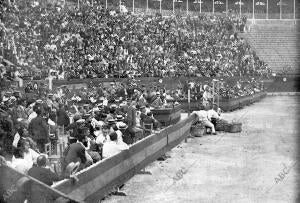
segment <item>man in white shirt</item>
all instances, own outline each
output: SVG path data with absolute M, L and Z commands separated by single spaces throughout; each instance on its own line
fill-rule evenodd
M 210 90 L 210 87 L 208 85 L 204 85 L 203 101 L 203 106 L 206 108 L 210 106 L 212 99 L 213 101 L 213 96 Z
M 216 135 L 215 127 L 211 122 L 208 117 L 208 112 L 204 110 L 199 110 L 201 111 L 193 111 L 192 114 L 196 114 L 198 118 L 198 121 L 202 122 L 204 126 L 211 128 L 212 134 Z
M 103 146 L 103 150 L 102 154 L 103 158 L 108 158 L 117 154 L 124 150 L 128 149 L 128 145 L 123 145 L 125 144 L 119 145 L 117 143 L 118 136 L 116 132 L 111 132 L 109 136 L 110 137 L 110 141 L 105 142 Z
M 211 122 L 212 118 L 215 119 L 220 119 L 220 109 L 218 108 L 217 104 L 214 103 L 212 109 L 208 110 L 208 118 Z

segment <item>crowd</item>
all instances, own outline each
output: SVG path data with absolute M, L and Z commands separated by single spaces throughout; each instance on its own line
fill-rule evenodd
M 148 135 L 152 131 L 160 130 L 161 124 L 153 116 L 152 109 L 157 108 L 172 107 L 166 101 L 162 92 L 147 92 L 132 88 L 124 89 L 124 97 L 120 96 L 123 93 L 113 93 L 114 90 L 118 89 L 117 84 L 113 84 L 107 89 L 99 87 L 94 89 L 89 96 L 94 96 L 87 99 L 84 95 L 71 95 L 67 88 L 61 88 L 57 89 L 52 93 L 48 93 L 45 97 L 40 94 L 40 89 L 32 88 L 28 88 L 29 93 L 33 93 L 39 99 L 25 97 L 26 92 L 6 92 L 1 103 L 0 122 L 0 127 L 1 131 L 0 135 L 0 154 L 2 158 L 6 160 L 6 163 L 22 173 L 38 175 L 31 171 L 40 171 L 32 167 L 42 166 L 45 168 L 45 161 L 48 157 L 44 155 L 46 151 L 45 146 L 49 143 L 57 141 L 59 132 L 69 134 L 68 145 L 63 153 L 62 169 L 61 176 L 50 176 L 56 179 L 47 183 L 49 184 L 62 178 L 68 177 L 69 173 L 76 167 L 80 170 L 100 160 L 110 157 L 119 152 L 126 149 L 132 144 L 138 140 Z M 111 94 L 119 97 L 112 99 L 107 96 Z M 150 130 L 145 125 L 150 125 Z M 50 173 L 47 168 L 47 173 Z
M 95 2 L 93 7 L 87 4 L 82 5 L 78 11 L 51 5 L 44 7 L 33 1 L 21 1 L 16 4 L 12 2 L 4 6 L 0 4 L 0 33 L 2 54 L 5 58 L 12 57 L 17 67 L 1 66 L 1 78 L 23 77 L 29 75 L 44 77 L 50 69 L 55 69 L 69 79 L 75 78 L 124 77 L 167 77 L 190 76 L 222 77 L 241 76 L 268 76 L 270 71 L 245 41 L 237 36 L 236 24 L 237 18 L 233 16 L 200 16 L 196 18 L 179 18 L 174 16 L 167 18 L 160 16 L 136 16 L 105 9 Z M 19 171 L 32 176 L 50 185 L 54 182 L 69 176 L 74 169 L 79 170 L 128 148 L 131 144 L 148 135 L 146 125 L 150 125 L 152 130 L 160 130 L 162 126 L 153 116 L 152 109 L 173 107 L 182 99 L 187 99 L 187 89 L 190 88 L 192 99 L 197 99 L 214 116 L 218 110 L 212 102 L 214 95 L 211 83 L 200 84 L 194 81 L 190 81 L 170 91 L 162 86 L 145 86 L 132 79 L 125 83 L 112 83 L 108 86 L 91 84 L 79 90 L 72 90 L 65 86 L 49 91 L 45 84 L 31 83 L 26 85 L 24 91 L 11 90 L 1 92 L 0 119 L 0 159 Z M 253 79 L 231 83 L 220 81 L 219 95 L 223 98 L 233 98 L 253 94 L 263 90 L 263 84 Z M 69 135 L 68 146 L 63 150 L 62 171 L 59 175 L 48 169 L 45 146 L 58 140 L 59 132 Z M 206 125 L 211 126 L 210 120 Z M 215 133 L 214 127 L 211 133 Z
M 73 10 L 69 8 L 50 4 L 45 7 L 33 1 L 21 1 L 15 4 L 4 8 L 0 23 L 0 36 L 3 40 L 2 47 L 7 57 L 11 56 L 16 64 L 21 67 L 21 75 L 32 74 L 39 75 L 43 71 L 53 68 L 65 74 L 65 78 L 86 78 L 139 76 L 150 77 L 203 76 L 213 77 L 218 76 L 239 76 L 243 75 L 260 76 L 265 76 L 269 74 L 269 70 L 250 47 L 244 39 L 238 37 L 237 32 L 245 23 L 245 18 L 241 19 L 233 15 L 224 16 L 202 15 L 196 18 L 172 16 L 167 18 L 160 15 L 152 16 L 142 15 L 136 16 L 129 13 L 120 13 L 119 9 L 113 10 L 107 10 L 99 3 L 95 2 L 93 6 L 89 4 L 82 4 L 79 10 Z

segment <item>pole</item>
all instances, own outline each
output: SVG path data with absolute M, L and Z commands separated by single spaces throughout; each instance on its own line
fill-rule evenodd
M 254 23 L 255 15 L 254 17 L 255 11 L 254 13 L 255 7 L 255 2 L 254 1 L 256 0 L 253 0 L 253 10 L 252 17 L 253 21 L 252 19 L 252 24 L 254 24 Z
M 188 87 L 188 116 L 190 116 L 190 87 Z M 185 144 L 187 141 L 188 135 L 187 137 L 186 135 L 185 140 Z
M 218 84 L 218 94 L 217 101 L 218 105 L 217 103 L 218 106 L 218 110 L 219 108 L 219 104 L 220 90 L 220 82 L 216 83 Z
M 121 0 L 119 0 L 119 10 L 121 14 Z
M 78 3 L 77 7 L 79 11 L 80 8 L 78 7 L 80 6 L 79 3 L 80 5 L 79 0 L 76 2 Z
M 147 3 L 146 8 L 146 12 L 148 12 L 149 6 L 149 0 L 147 0 L 146 5 Z
M 186 12 L 188 16 L 188 0 L 186 0 Z
M 200 0 L 199 5 L 200 3 L 200 14 L 202 11 L 202 0 Z
M 269 0 L 267 0 L 267 14 L 266 19 L 269 19 Z
M 108 4 L 107 0 L 106 1 L 106 10 L 108 8 Z
M 226 0 L 226 15 L 228 15 L 228 0 Z
M 280 0 L 280 19 L 282 19 L 282 0 Z
M 213 81 L 213 102 L 214 104 L 214 100 L 215 90 L 215 81 L 213 79 L 212 83 Z
M 135 9 L 134 5 L 135 1 L 133 0 L 133 5 L 132 12 L 134 15 L 134 9 Z
M 158 1 L 160 2 L 160 13 L 162 13 L 162 0 Z
M 241 0 L 240 0 L 239 7 L 239 12 L 241 17 L 241 11 L 242 13 L 241 8 L 242 4 Z
M 173 0 L 173 15 L 175 12 L 175 0 Z
M 213 1 L 213 15 L 215 10 L 214 5 L 214 0 Z
M 294 1 L 294 20 L 296 24 L 296 7 L 295 0 Z
M 189 86 L 188 93 L 188 115 L 190 115 L 190 88 Z

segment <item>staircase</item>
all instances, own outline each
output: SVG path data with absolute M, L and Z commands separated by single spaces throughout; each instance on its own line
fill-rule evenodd
M 245 33 L 241 33 L 240 36 L 245 38 L 260 58 L 269 65 L 269 66 L 274 72 L 281 73 L 285 72 L 287 74 L 299 74 L 299 70 L 300 54 L 297 50 L 300 48 L 300 44 L 297 44 L 297 36 L 299 32 L 294 24 L 279 24 L 273 23 L 267 22 L 269 23 L 251 25 L 249 30 Z

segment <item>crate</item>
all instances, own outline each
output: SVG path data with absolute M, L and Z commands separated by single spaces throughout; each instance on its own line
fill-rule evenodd
M 204 135 L 205 133 L 205 127 L 201 124 L 195 124 L 197 125 L 192 125 L 190 130 L 191 136 L 200 137 Z
M 242 123 L 234 122 L 228 125 L 228 127 L 227 132 L 234 133 L 241 132 L 242 130 Z

